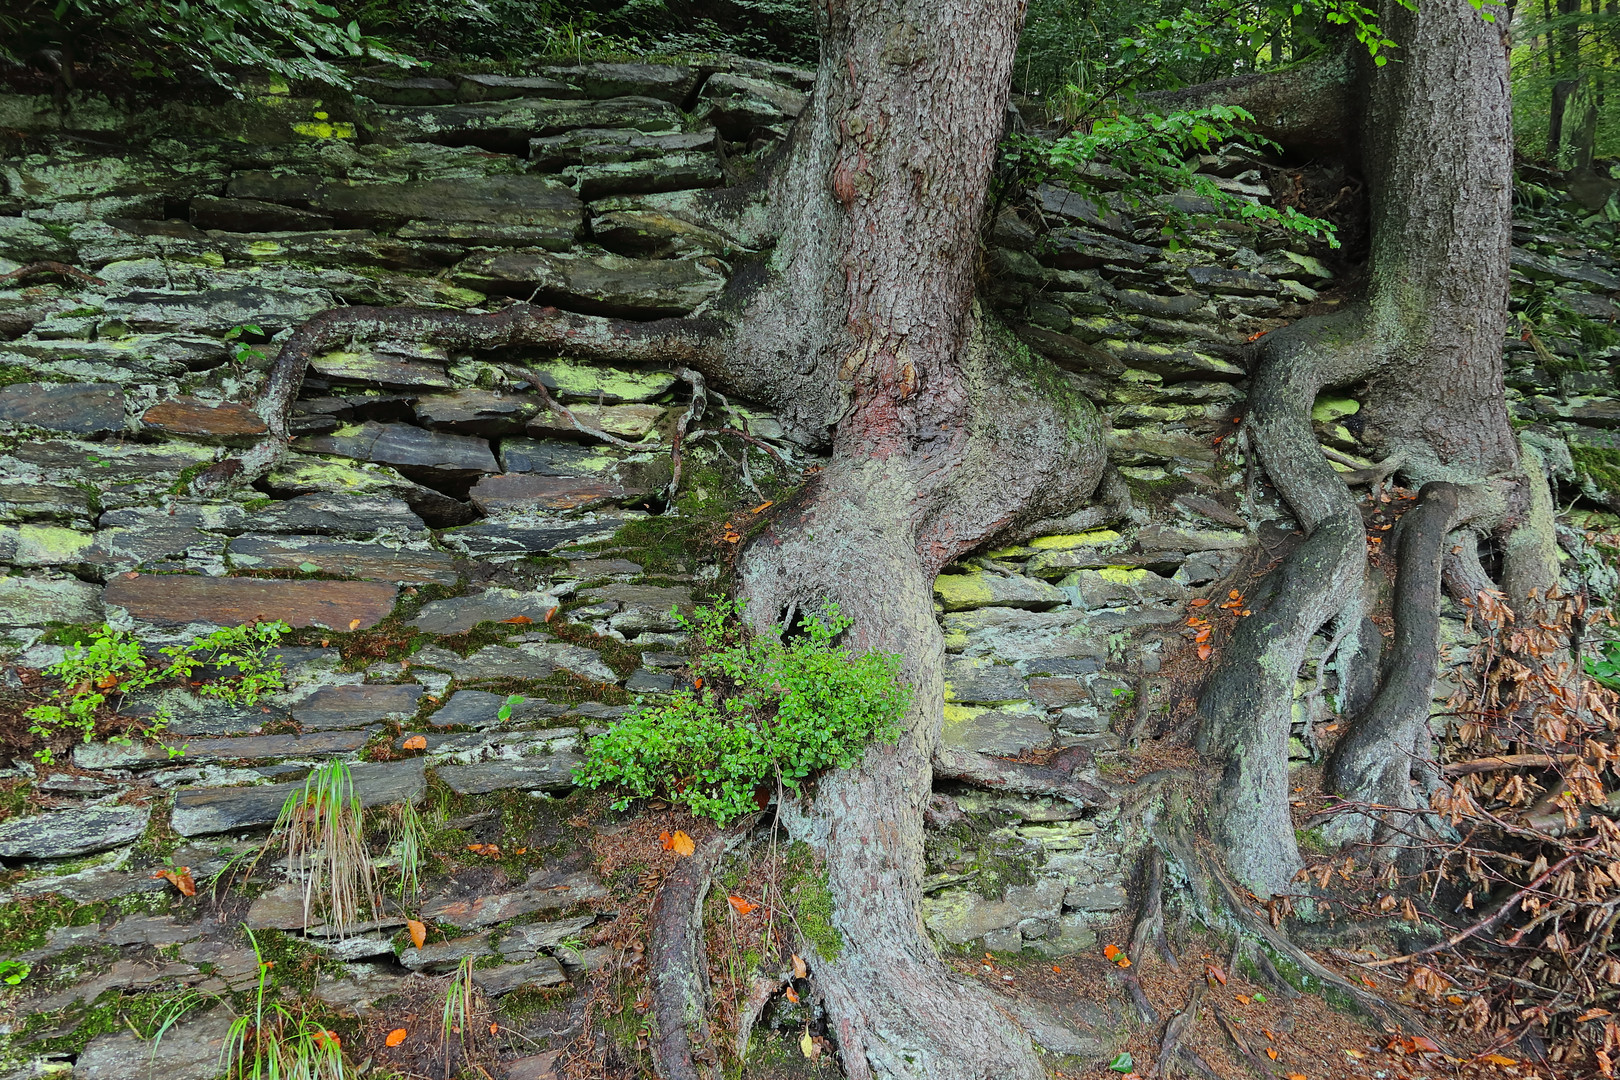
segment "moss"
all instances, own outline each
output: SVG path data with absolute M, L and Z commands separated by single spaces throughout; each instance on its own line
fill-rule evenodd
M 14 954 L 43 946 L 49 932 L 63 926 L 87 924 L 90 920 L 86 913 L 93 908 L 97 917 L 106 910 L 104 905 L 81 905 L 59 894 L 49 893 L 35 896 L 20 897 L 0 906 L 0 954 Z
M 796 927 L 821 959 L 830 962 L 837 959 L 843 947 L 843 938 L 833 922 L 834 904 L 825 868 L 813 850 L 802 841 L 794 841 L 785 852 L 785 875 L 782 881 L 782 893 L 793 907 Z
M 25 1036 L 39 1028 L 40 1039 L 29 1043 L 30 1052 L 44 1056 L 76 1055 L 82 1052 L 89 1041 L 97 1036 L 134 1029 L 144 1037 L 152 1037 L 162 1024 L 165 1012 L 175 1001 L 174 995 L 155 993 L 128 993 L 118 990 L 110 990 L 101 994 L 91 1003 L 77 1003 L 56 1013 L 32 1014 L 24 1030 Z M 66 1028 L 66 1034 L 54 1034 Z
M 1620 492 L 1620 448 L 1601 447 L 1575 443 L 1571 443 L 1570 451 L 1576 470 L 1586 475 L 1598 489 L 1608 492 Z
M 1309 829 L 1295 829 L 1297 847 L 1302 851 L 1311 854 L 1323 854 L 1330 850 L 1330 846 L 1326 839 L 1321 827 L 1316 827 Z
M 181 470 L 177 475 L 175 482 L 169 490 L 170 494 L 183 495 L 188 491 L 193 480 L 211 466 L 212 462 L 198 462 Z
M 7 386 L 21 383 L 40 382 L 55 382 L 66 381 L 62 377 L 51 374 L 43 373 L 19 365 L 6 363 L 0 365 L 0 386 Z
M 242 504 L 243 509 L 248 512 L 256 512 L 274 505 L 277 500 L 267 497 L 265 498 L 257 498 L 248 500 Z

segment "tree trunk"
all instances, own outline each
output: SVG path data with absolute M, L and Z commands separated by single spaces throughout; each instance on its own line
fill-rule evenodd
M 1510 235 L 1511 137 L 1506 59 L 1499 33 L 1464 0 L 1439 0 L 1410 9 L 1386 2 L 1380 21 L 1401 47 L 1386 67 L 1365 66 L 1366 97 L 1361 140 L 1371 199 L 1371 253 L 1366 299 L 1345 312 L 1296 324 L 1261 341 L 1247 433 L 1258 456 L 1308 536 L 1261 589 L 1200 698 L 1201 749 L 1226 763 L 1210 822 L 1234 874 L 1259 893 L 1283 891 L 1300 863 L 1290 816 L 1286 752 L 1297 673 L 1312 635 L 1330 620 L 1343 629 L 1363 627 L 1365 544 L 1360 514 L 1343 481 L 1324 464 L 1309 425 L 1309 408 L 1319 390 L 1363 383 L 1364 439 L 1385 451 L 1385 464 L 1415 484 L 1449 481 L 1462 507 L 1430 515 L 1502 526 L 1525 504 L 1517 451 L 1505 408 L 1502 358 Z M 1343 740 L 1356 746 L 1356 766 L 1335 773 L 1341 795 L 1408 806 L 1417 713 L 1426 726 L 1428 705 L 1410 688 L 1433 679 L 1433 671 L 1405 675 L 1352 721 Z M 1397 610 L 1409 642 L 1436 633 L 1426 592 Z M 1436 525 L 1419 530 L 1427 542 L 1410 548 L 1424 563 L 1419 579 L 1439 572 Z M 1341 659 L 1362 653 L 1354 631 L 1341 635 Z M 1401 700 L 1406 718 L 1397 724 L 1379 706 Z

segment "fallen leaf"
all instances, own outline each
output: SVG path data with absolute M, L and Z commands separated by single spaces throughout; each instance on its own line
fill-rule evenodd
M 1061 969 L 1059 966 L 1053 965 L 1051 969 L 1054 973 L 1061 974 Z
M 499 1030 L 498 1022 L 492 1021 L 489 1025 L 489 1032 L 492 1036 L 497 1034 Z
M 1301 1073 L 1290 1073 L 1286 1075 L 1285 1080 L 1307 1080 L 1306 1075 Z
M 385 1045 L 391 1048 L 396 1047 L 402 1044 L 408 1036 L 408 1030 L 403 1028 L 399 1028 L 393 1030 L 388 1033 L 385 1039 Z
M 673 837 L 671 833 L 666 830 L 661 832 L 659 837 L 662 848 L 666 851 L 671 850 L 673 846 Z
M 1228 599 L 1233 600 L 1240 600 L 1242 597 L 1241 591 L 1235 590 L 1229 590 Z
M 1265 1051 L 1269 1058 L 1274 1061 L 1278 1059 L 1278 1051 L 1272 1047 L 1266 1047 Z
M 1208 964 L 1206 967 L 1206 979 L 1215 981 L 1224 987 L 1227 983 L 1227 975 L 1220 967 L 1214 964 Z
M 1492 1053 L 1486 1055 L 1481 1059 L 1487 1063 L 1502 1066 L 1512 1066 L 1518 1064 L 1518 1060 L 1510 1057 Z
M 402 745 L 403 749 L 410 750 L 418 750 L 426 748 L 427 742 L 424 735 L 419 734 L 407 738 Z
M 166 869 L 155 872 L 151 877 L 165 879 L 175 886 L 181 894 L 188 897 L 195 896 L 196 890 L 194 880 L 189 867 L 181 867 L 177 869 Z
M 410 938 L 415 948 L 420 949 L 425 945 L 427 933 L 425 924 L 417 920 L 407 920 L 406 924 Z
M 351 632 L 358 629 L 362 620 L 358 618 L 354 618 L 349 625 L 349 629 Z
M 1251 999 L 1245 995 L 1238 994 L 1234 996 L 1236 1001 L 1245 1005 L 1250 1004 Z
M 774 505 L 774 501 L 767 501 L 749 511 L 752 514 L 759 514 L 773 505 Z
M 1209 638 L 1212 632 L 1212 628 L 1206 626 L 1198 630 L 1193 641 L 1200 643 L 1206 642 Z
M 1204 607 L 1210 602 L 1208 598 L 1200 597 L 1190 601 L 1189 606 L 1196 608 Z
M 1116 961 L 1117 966 L 1123 969 L 1128 968 L 1132 966 L 1132 962 L 1126 955 L 1121 955 Z
M 492 858 L 499 858 L 501 853 L 499 846 L 495 844 L 481 843 L 467 844 L 465 849 L 476 854 Z
M 1121 952 L 1120 947 L 1109 943 L 1103 950 L 1105 957 L 1112 962 Z
M 1209 660 L 1213 652 L 1213 647 L 1206 642 L 1198 645 L 1198 657 L 1200 661 L 1205 661 Z
M 728 900 L 732 908 L 740 915 L 748 915 L 759 906 L 752 903 L 743 897 L 735 895 L 730 895 Z
M 800 1048 L 805 1058 L 814 1061 L 818 1059 L 821 1052 L 820 1048 L 814 1041 L 806 1028 L 800 1040 Z
M 678 856 L 689 857 L 695 852 L 695 844 L 691 837 L 683 831 L 678 830 L 672 834 L 670 847 Z
M 542 621 L 549 623 L 560 609 L 559 605 L 554 605 L 548 609 Z
M 521 625 L 532 625 L 533 619 L 526 615 L 518 615 L 501 621 L 506 624 Z
M 1612 1015 L 1610 1011 L 1600 1008 L 1594 1007 L 1588 1009 L 1576 1018 L 1574 1022 L 1579 1023 L 1593 1019 Z
M 1127 1051 L 1121 1051 L 1107 1066 L 1110 1070 L 1122 1073 L 1131 1073 L 1134 1069 L 1134 1062 L 1131 1054 Z
M 106 674 L 96 681 L 96 687 L 99 689 L 109 689 L 118 685 L 118 676 L 115 674 Z
M 785 996 L 790 1003 L 797 1004 L 801 1002 L 799 996 L 791 986 L 787 986 L 784 992 Z
M 795 952 L 792 956 L 792 965 L 795 979 L 804 979 L 808 977 L 807 965 L 803 958 Z

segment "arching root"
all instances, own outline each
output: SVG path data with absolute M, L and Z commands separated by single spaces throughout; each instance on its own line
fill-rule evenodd
M 1117 805 L 1118 800 L 1097 786 L 1071 776 L 1056 768 L 1005 761 L 975 752 L 938 747 L 933 754 L 934 778 L 939 779 L 959 780 L 990 791 L 1063 798 L 1083 807 L 1105 809 Z
M 1351 720 L 1327 761 L 1327 781 L 1338 794 L 1359 802 L 1415 809 L 1428 805 L 1413 789 L 1412 780 L 1419 777 L 1428 788 L 1439 779 L 1431 761 L 1431 736 L 1428 724 L 1437 664 L 1442 565 L 1459 507 L 1459 490 L 1454 484 L 1435 482 L 1423 486 L 1416 506 L 1400 519 L 1396 541 L 1398 567 L 1393 607 L 1395 635 L 1383 682 L 1372 702 Z M 1330 828 L 1336 841 L 1409 838 L 1410 826 L 1402 821 L 1400 833 L 1391 833 L 1390 824 L 1360 813 L 1334 814 Z

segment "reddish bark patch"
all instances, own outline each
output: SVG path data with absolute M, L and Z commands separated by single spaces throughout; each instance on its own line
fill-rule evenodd
M 153 406 L 142 415 L 142 422 L 147 428 L 183 437 L 224 441 L 250 438 L 268 433 L 268 426 L 248 405 L 237 403 L 211 405 L 191 397 L 178 397 Z

